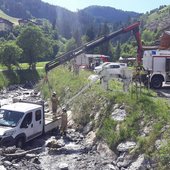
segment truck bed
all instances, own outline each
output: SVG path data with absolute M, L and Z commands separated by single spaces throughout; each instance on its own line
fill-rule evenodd
M 60 127 L 61 123 L 61 116 L 58 116 L 54 119 L 52 114 L 50 113 L 45 113 L 45 121 L 44 132 L 46 133 L 58 127 Z

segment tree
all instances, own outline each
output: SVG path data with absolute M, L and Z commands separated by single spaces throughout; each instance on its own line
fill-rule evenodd
M 38 57 L 41 57 L 49 48 L 50 44 L 48 40 L 48 38 L 46 38 L 42 32 L 42 30 L 36 26 L 28 26 L 27 28 L 23 30 L 23 31 L 20 35 L 17 40 L 17 44 L 23 49 L 24 57 L 24 62 L 27 62 L 29 65 L 29 69 L 34 69 L 36 68 L 36 64 Z
M 115 51 L 115 55 L 114 60 L 117 61 L 119 60 L 121 53 L 120 43 L 118 41 Z
M 76 42 L 74 38 L 71 38 L 71 39 L 67 41 L 66 46 L 66 51 L 68 51 L 72 50 L 76 48 Z
M 142 34 L 142 39 L 144 42 L 148 44 L 148 43 L 152 43 L 154 41 L 155 37 L 154 32 L 153 32 L 149 30 L 144 30 Z
M 105 42 L 101 45 L 98 47 L 98 52 L 101 54 L 107 55 L 111 57 L 112 55 L 112 46 L 111 42 L 107 41 L 108 42 Z M 99 36 L 101 36 L 99 37 L 104 36 L 109 34 L 109 28 L 107 23 L 104 23 L 103 27 L 99 29 L 101 30 L 100 31 Z
M 0 46 L 0 60 L 1 64 L 5 65 L 8 69 L 9 70 L 13 69 L 12 68 L 12 66 L 17 66 L 17 67 L 19 66 L 18 62 L 20 57 L 21 57 L 22 53 L 22 49 L 15 44 L 15 42 L 10 41 L 8 42 L 7 42 L 4 44 Z

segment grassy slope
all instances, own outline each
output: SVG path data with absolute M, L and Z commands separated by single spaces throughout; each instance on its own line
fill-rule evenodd
M 93 127 L 96 128 L 100 127 L 98 133 L 98 137 L 104 139 L 110 146 L 114 150 L 119 143 L 123 141 L 131 140 L 136 141 L 139 147 L 135 149 L 136 154 L 144 153 L 158 162 L 159 162 L 159 167 L 166 167 L 168 162 L 170 161 L 170 157 L 168 157 L 170 149 L 170 131 L 168 127 L 165 131 L 165 126 L 170 124 L 170 106 L 162 99 L 155 98 L 156 94 L 154 92 L 142 89 L 141 95 L 136 96 L 135 87 L 133 87 L 129 93 L 125 93 L 121 92 L 122 88 L 122 84 L 120 82 L 110 81 L 110 84 L 109 84 L 111 91 L 104 91 L 101 87 L 99 83 L 94 85 L 81 95 L 75 99 L 73 103 L 70 106 L 73 112 L 74 118 L 77 123 L 81 123 L 82 125 L 86 125 L 89 121 L 93 121 Z M 55 90 L 60 98 L 60 102 L 63 104 L 69 99 L 88 82 L 87 78 L 91 73 L 84 71 L 80 72 L 80 76 L 75 76 L 64 67 L 60 67 L 50 72 L 49 77 L 49 87 L 47 83 L 41 82 L 40 87 L 44 93 L 44 96 L 50 97 L 50 91 Z M 124 107 L 128 114 L 126 119 L 122 122 L 117 122 L 109 118 L 114 109 L 114 104 L 118 104 Z M 159 151 L 155 147 L 155 141 L 160 138 L 167 140 L 167 145 L 163 146 Z M 147 136 L 142 136 L 141 133 L 147 126 L 151 130 Z M 94 119 L 96 113 L 100 113 L 100 118 L 97 123 Z M 116 129 L 119 125 L 119 130 Z
M 147 23 L 152 22 L 156 20 L 160 20 L 167 16 L 167 14 L 168 14 L 170 9 L 170 5 L 160 10 L 158 11 L 160 12 L 155 12 L 148 16 Z
M 13 23 L 15 24 L 13 25 L 18 25 L 19 24 L 18 21 L 20 19 L 9 16 L 6 14 L 1 10 L 0 11 L 0 17 L 1 17 L 8 20 Z

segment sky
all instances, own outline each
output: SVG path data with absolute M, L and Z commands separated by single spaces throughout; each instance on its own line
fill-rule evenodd
M 161 5 L 170 5 L 170 0 L 41 0 L 50 4 L 57 5 L 65 8 L 71 11 L 76 11 L 92 5 L 109 6 L 114 8 L 119 9 L 126 11 L 132 11 L 142 13 L 146 13 L 148 10 L 148 12 L 153 9 L 157 8 Z

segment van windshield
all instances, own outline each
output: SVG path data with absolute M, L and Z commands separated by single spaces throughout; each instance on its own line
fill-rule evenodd
M 17 126 L 17 125 L 23 116 L 25 114 L 21 112 L 12 111 L 8 110 L 0 109 L 0 126 L 6 126 L 13 127 Z

